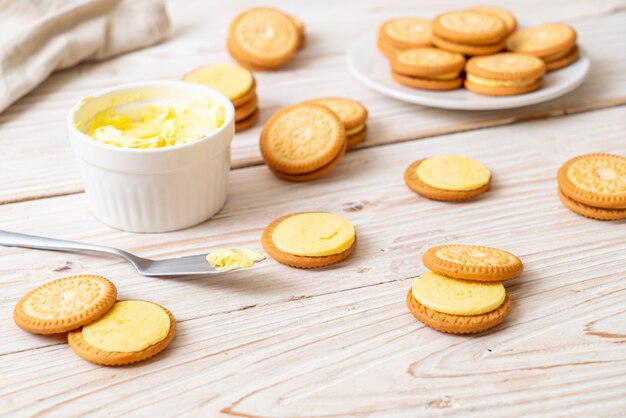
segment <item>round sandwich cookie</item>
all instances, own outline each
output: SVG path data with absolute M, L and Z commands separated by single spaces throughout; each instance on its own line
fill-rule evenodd
M 93 322 L 68 334 L 68 342 L 73 351 L 79 356 L 91 362 L 107 366 L 118 366 L 130 364 L 146 360 L 161 352 L 170 344 L 176 333 L 176 322 L 170 311 L 156 303 L 140 300 L 124 300 L 117 302 L 105 315 Z
M 497 53 L 505 48 L 505 40 L 502 40 L 493 44 L 477 45 L 471 45 L 455 43 L 439 37 L 435 36 L 433 38 L 433 42 L 436 47 L 449 52 L 459 53 L 468 56 L 476 56 L 491 55 Z
M 488 190 L 491 182 L 491 171 L 481 163 L 471 158 L 454 155 L 441 155 L 413 162 L 404 172 L 404 181 L 411 190 L 429 199 L 445 201 L 457 201 L 471 199 L 483 193 Z
M 360 126 L 352 129 L 346 132 L 347 140 L 347 149 L 351 149 L 365 140 L 367 135 L 368 129 L 366 124 L 363 124 Z
M 451 42 L 468 45 L 477 45 L 494 44 L 499 42 L 506 36 L 508 32 L 504 22 L 501 18 L 488 14 L 469 11 L 455 11 L 442 14 L 436 17 L 432 22 L 433 34 L 440 38 Z
M 502 322 L 508 314 L 510 309 L 510 298 L 501 283 L 488 283 L 457 279 L 440 275 L 429 271 L 415 279 L 406 297 L 406 303 L 411 313 L 420 321 L 432 328 L 442 332 L 458 334 L 467 334 L 481 332 L 494 327 Z
M 271 117 L 265 124 L 260 139 L 260 145 L 261 153 L 266 163 L 273 171 L 288 174 L 303 174 L 313 172 L 329 164 L 342 153 L 346 145 L 345 126 L 336 113 L 324 106 L 310 103 L 304 103 L 282 109 Z
M 293 182 L 304 182 L 316 180 L 322 177 L 327 174 L 336 167 L 344 156 L 347 149 L 347 140 L 343 149 L 330 163 L 329 163 L 322 167 L 315 170 L 311 172 L 298 174 L 289 174 L 274 170 L 269 164 L 268 167 L 273 174 L 281 179 Z
M 506 39 L 506 46 L 509 51 L 533 55 L 544 59 L 570 51 L 575 46 L 577 36 L 575 30 L 571 27 L 567 25 L 559 23 L 553 23 L 540 25 L 519 30 L 515 32 Z
M 356 245 L 356 235 L 353 225 L 347 220 L 334 214 L 315 212 L 307 212 L 287 215 L 277 219 L 266 227 L 262 235 L 262 244 L 268 255 L 280 263 L 293 267 L 307 269 L 324 267 L 344 260 L 351 254 Z
M 354 100 L 344 98 L 332 97 L 327 98 L 323 98 L 311 100 L 307 102 L 324 106 L 336 113 L 344 125 L 346 130 L 350 130 L 364 124 L 368 116 L 368 113 L 365 107 L 360 103 Z
M 565 67 L 569 65 L 578 59 L 579 55 L 579 49 L 576 45 L 568 51 L 551 56 L 543 58 L 544 62 L 546 63 L 546 67 L 548 71 L 553 71 Z
M 415 48 L 405 50 L 399 53 L 390 61 L 392 70 L 399 74 L 415 77 L 429 78 L 435 80 L 448 80 L 458 78 L 465 65 L 466 60 L 462 54 L 448 52 L 440 49 L 429 47 L 423 48 Z
M 559 188 L 558 190 L 558 195 L 563 204 L 572 211 L 577 214 L 588 218 L 605 221 L 613 221 L 626 219 L 626 207 L 621 209 L 608 209 L 592 207 L 578 202 L 565 195 Z
M 303 22 L 298 18 L 292 15 L 288 15 L 288 16 L 295 27 L 297 31 L 298 35 L 298 44 L 297 48 L 299 49 L 303 48 L 306 40 L 305 32 L 305 28 Z
M 463 85 L 463 78 L 459 77 L 448 80 L 440 80 L 432 78 L 424 78 L 401 75 L 391 70 L 391 77 L 398 83 L 405 86 L 418 89 L 433 90 L 438 90 L 440 91 L 457 89 Z
M 571 199 L 588 206 L 607 209 L 626 209 L 626 157 L 616 155 L 599 153 L 578 156 L 567 161 L 558 171 L 557 178 L 559 187 L 563 194 Z
M 501 19 L 504 23 L 508 34 L 514 32 L 517 26 L 517 22 L 516 19 L 512 13 L 504 9 L 496 7 L 488 6 L 480 6 L 478 7 L 473 7 L 466 10 L 468 11 L 487 14 L 492 15 Z
M 474 57 L 467 61 L 465 87 L 473 92 L 485 95 L 497 96 L 522 94 L 536 90 L 541 87 L 546 69 L 544 62 L 540 59 L 531 55 L 516 53 L 501 53 L 483 57 Z
M 255 94 L 255 80 L 250 71 L 240 66 L 231 64 L 217 64 L 202 67 L 194 70 L 184 76 L 182 80 L 202 84 L 215 89 L 230 99 L 234 106 L 238 106 L 249 101 Z
M 247 118 L 253 114 L 257 109 L 257 99 L 255 95 L 251 100 L 235 108 L 235 121 L 238 122 L 243 120 Z
M 258 118 L 259 112 L 258 107 L 253 113 L 244 119 L 240 120 L 241 121 L 236 121 L 235 126 L 235 132 L 239 133 L 252 127 L 258 120 Z
M 117 292 L 115 285 L 104 277 L 92 275 L 77 275 L 54 280 L 36 288 L 21 298 L 14 309 L 14 319 L 16 324 L 25 331 L 37 334 L 54 334 L 63 333 L 78 328 L 95 320 L 108 311 L 115 303 Z
M 423 264 L 436 273 L 454 278 L 481 281 L 500 281 L 512 279 L 517 277 L 523 272 L 523 265 L 520 259 L 509 252 L 495 248 L 480 246 L 456 244 L 436 246 L 426 251 L 423 257 Z
M 396 48 L 388 44 L 383 40 L 379 38 L 377 41 L 377 47 L 379 51 L 389 59 L 390 59 L 402 50 L 398 48 Z
M 420 47 L 430 46 L 432 43 L 432 33 L 431 22 L 425 19 L 412 17 L 394 19 L 384 22 L 379 29 L 378 35 L 383 44 L 399 50 Z
M 271 69 L 279 67 L 287 63 L 293 56 L 298 48 L 300 40 L 300 35 L 292 19 L 283 13 L 274 9 L 261 7 L 247 10 L 236 17 L 230 26 L 227 46 L 234 59 L 247 68 L 256 69 Z

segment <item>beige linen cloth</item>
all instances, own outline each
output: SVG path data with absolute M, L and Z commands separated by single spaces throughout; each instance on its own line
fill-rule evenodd
M 169 20 L 162 0 L 0 0 L 0 112 L 46 79 L 53 71 L 69 67 L 86 60 L 99 60 L 162 41 L 167 35 L 169 28 Z

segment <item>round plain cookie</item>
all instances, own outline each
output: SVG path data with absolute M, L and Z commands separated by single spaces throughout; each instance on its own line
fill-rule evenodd
M 238 122 L 244 120 L 257 110 L 257 101 L 256 96 L 247 102 L 235 108 L 235 121 Z
M 280 250 L 274 244 L 272 236 L 275 229 L 281 222 L 290 217 L 309 212 L 301 212 L 283 216 L 277 219 L 268 225 L 263 232 L 261 241 L 264 249 L 269 256 L 281 263 L 295 268 L 308 269 L 325 267 L 334 264 L 338 263 L 346 259 L 353 251 L 356 246 L 357 238 L 355 232 L 355 239 L 352 245 L 347 249 L 339 253 L 325 256 L 321 256 L 315 257 L 294 255 Z
M 588 206 L 607 209 L 619 209 L 626 208 L 626 157 L 610 154 L 597 153 L 583 155 L 570 159 L 558 170 L 557 179 L 560 190 L 567 196 L 573 200 Z
M 523 272 L 523 264 L 519 258 L 509 252 L 495 248 L 480 246 L 456 244 L 436 246 L 426 251 L 422 260 L 425 266 L 436 273 L 454 278 L 481 281 L 501 281 L 516 278 Z
M 476 76 L 492 80 L 501 80 L 505 81 L 512 80 L 534 80 L 543 77 L 546 69 L 544 61 L 531 55 L 516 53 L 505 52 L 493 55 L 480 57 L 473 57 L 469 59 L 465 68 L 467 73 Z
M 558 195 L 563 204 L 570 210 L 579 215 L 589 218 L 598 220 L 607 221 L 621 220 L 626 219 L 626 208 L 620 209 L 607 209 L 592 207 L 578 202 L 565 195 L 559 188 L 558 191 Z
M 463 78 L 459 76 L 459 77 L 449 80 L 440 80 L 423 78 L 407 76 L 399 74 L 391 70 L 391 75 L 394 80 L 400 84 L 408 87 L 421 89 L 434 90 L 452 90 L 461 87 L 463 83 Z
M 418 176 L 418 168 L 423 160 L 418 160 L 408 166 L 404 173 L 404 180 L 407 186 L 413 191 L 429 199 L 441 201 L 458 201 L 471 199 L 483 193 L 489 189 L 491 182 L 491 177 L 488 183 L 475 189 L 463 191 L 438 189 L 427 184 Z
M 234 19 L 229 30 L 229 48 L 244 62 L 263 68 L 275 68 L 283 65 L 291 59 L 298 48 L 300 35 L 291 18 L 283 13 L 275 9 L 259 7 L 246 10 Z
M 363 124 L 366 120 L 368 116 L 367 109 L 359 102 L 350 99 L 335 97 L 330 97 L 326 98 L 322 98 L 311 100 L 307 102 L 324 106 L 328 108 L 338 115 L 340 119 L 344 124 L 346 130 L 351 129 Z
M 94 346 L 87 341 L 83 335 L 83 328 L 72 331 L 68 334 L 68 343 L 74 352 L 82 358 L 93 363 L 108 366 L 119 366 L 131 364 L 146 360 L 162 352 L 172 341 L 176 333 L 176 322 L 171 312 L 162 306 L 149 301 L 133 300 L 140 302 L 149 303 L 157 306 L 162 309 L 167 313 L 169 320 L 169 331 L 165 338 L 139 351 L 128 352 L 112 351 L 106 351 Z
M 353 134 L 354 135 L 347 136 L 347 149 L 350 149 L 354 147 L 364 141 L 367 135 L 368 129 L 366 124 L 364 124 L 362 130 L 357 133 Z
M 402 51 L 395 55 L 390 61 L 392 70 L 398 74 L 415 77 L 423 77 L 440 75 L 452 73 L 458 73 L 463 70 L 466 61 L 464 56 L 458 53 L 454 53 L 431 47 L 415 48 Z
M 325 106 L 309 103 L 304 103 L 282 109 L 272 116 L 264 125 L 260 139 L 260 145 L 261 153 L 266 163 L 277 171 L 287 174 L 302 174 L 314 171 L 330 163 L 344 149 L 346 140 L 344 124 L 336 114 Z
M 284 180 L 295 182 L 304 182 L 316 180 L 324 176 L 336 167 L 344 156 L 347 149 L 347 140 L 344 148 L 341 153 L 336 156 L 330 163 L 318 169 L 308 173 L 297 174 L 293 174 L 283 173 L 274 169 L 272 166 L 268 165 L 268 167 L 273 174 L 280 178 Z
M 233 102 L 246 96 L 254 92 L 255 84 L 254 78 L 248 70 L 240 66 L 231 64 L 217 64 L 201 67 L 196 69 L 183 76 L 183 80 L 200 84 L 213 88 L 224 94 L 227 98 Z
M 390 20 L 383 23 L 379 29 L 379 38 L 392 47 L 399 49 L 404 49 L 428 46 L 432 44 L 432 33 L 431 22 L 425 19 L 413 17 L 405 17 Z
M 507 292 L 504 302 L 496 309 L 490 312 L 478 315 L 467 316 L 453 315 L 438 312 L 428 308 L 418 302 L 413 296 L 412 289 L 409 289 L 406 299 L 406 303 L 409 310 L 416 319 L 428 326 L 442 332 L 457 334 L 471 334 L 485 331 L 496 326 L 504 321 L 510 310 L 510 299 Z
M 490 55 L 499 52 L 505 48 L 505 41 L 502 40 L 493 44 L 477 45 L 470 45 L 455 43 L 433 35 L 433 42 L 437 48 L 447 51 L 462 54 L 466 56 L 477 56 Z
M 432 23 L 434 35 L 452 42 L 470 45 L 478 45 L 493 44 L 502 40 L 507 35 L 507 29 L 502 19 L 489 14 L 466 11 L 454 11 L 438 15 Z
M 579 56 L 579 50 L 578 46 L 574 46 L 568 54 L 554 61 L 546 62 L 546 69 L 549 71 L 559 70 L 557 69 L 563 68 L 569 65 L 577 60 Z
M 235 123 L 235 132 L 241 132 L 250 128 L 258 121 L 259 112 L 258 107 L 251 115 L 246 118 Z
M 78 275 L 58 279 L 44 284 L 34 289 L 21 298 L 14 309 L 14 319 L 16 324 L 25 331 L 37 334 L 55 334 L 70 331 L 92 322 L 107 312 L 114 305 L 117 295 L 117 291 L 115 285 L 104 277 L 93 275 Z
M 552 23 L 527 28 L 516 31 L 507 38 L 506 43 L 507 49 L 511 51 L 533 55 L 539 57 L 544 57 L 558 53 L 571 48 L 575 45 L 577 36 L 575 30 L 571 27 L 567 25 L 559 23 Z
M 512 13 L 504 9 L 496 7 L 488 6 L 481 6 L 477 7 L 473 7 L 466 10 L 469 11 L 483 13 L 495 16 L 503 20 L 507 30 L 507 34 L 514 32 L 517 26 L 517 22 L 516 19 Z

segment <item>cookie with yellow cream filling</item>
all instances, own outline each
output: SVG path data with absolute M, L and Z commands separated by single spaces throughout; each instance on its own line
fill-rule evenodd
M 477 93 L 487 95 L 512 95 L 525 93 L 533 91 L 541 87 L 546 69 L 544 62 L 540 59 L 531 55 L 516 53 L 501 53 L 483 57 L 474 57 L 467 61 L 465 87 Z
M 331 162 L 313 171 L 305 173 L 295 174 L 290 174 L 274 170 L 270 164 L 268 167 L 273 174 L 281 179 L 293 182 L 306 182 L 316 180 L 324 176 L 336 167 L 344 156 L 348 146 L 347 140 L 342 150 Z
M 390 61 L 392 72 L 392 77 L 399 83 L 410 87 L 427 89 L 442 90 L 450 89 L 459 87 L 462 83 L 461 73 L 465 64 L 465 59 L 461 54 L 444 51 L 436 48 L 426 47 L 428 48 L 415 48 L 402 51 L 395 55 Z
M 401 49 L 392 46 L 387 43 L 382 39 L 379 38 L 377 41 L 377 47 L 379 51 L 389 59 L 390 59 L 398 53 L 401 52 Z
M 433 42 L 436 47 L 449 52 L 458 53 L 467 56 L 476 56 L 491 55 L 501 51 L 505 48 L 505 39 L 501 40 L 492 44 L 476 45 L 469 45 L 453 42 L 433 35 Z
M 432 33 L 431 22 L 425 19 L 414 17 L 404 17 L 390 20 L 383 23 L 379 29 L 378 36 L 379 40 L 385 45 L 398 50 L 402 50 L 411 48 L 431 46 L 432 41 Z
M 481 13 L 470 11 L 454 11 L 441 14 L 434 19 L 432 23 L 433 34 L 437 37 L 454 43 L 468 45 L 484 45 L 497 43 L 504 39 L 508 32 L 506 25 L 502 19 L 492 14 Z
M 578 53 L 575 49 L 577 35 L 575 30 L 568 25 L 557 23 L 552 23 L 531 27 L 516 31 L 507 38 L 506 45 L 509 51 L 532 55 L 541 58 L 548 65 L 550 70 L 558 68 L 573 62 Z M 568 60 L 558 61 L 566 56 L 570 57 Z M 559 61 L 557 65 L 552 64 Z
M 482 246 L 454 244 L 435 246 L 426 251 L 423 257 L 423 264 L 436 273 L 454 278 L 481 281 L 500 281 L 512 279 L 517 277 L 523 272 L 523 265 L 520 259 L 509 252 L 500 249 Z
M 344 124 L 346 131 L 346 135 L 348 143 L 348 149 L 363 141 L 365 138 L 367 131 L 365 123 L 367 119 L 368 115 L 367 109 L 360 103 L 354 100 L 342 98 L 331 97 L 327 98 L 315 99 L 308 102 L 328 107 L 336 114 Z
M 252 114 L 245 118 L 239 121 L 235 122 L 235 132 L 238 133 L 248 129 L 252 127 L 258 120 L 259 112 L 258 107 Z
M 86 360 L 95 363 L 108 366 L 117 366 L 130 364 L 148 359 L 163 351 L 170 343 L 176 334 L 176 322 L 170 311 L 155 303 L 139 300 L 125 300 L 118 302 L 105 314 L 94 322 L 68 334 L 68 343 L 75 353 Z
M 507 10 L 501 8 L 490 6 L 480 6 L 467 9 L 467 11 L 489 14 L 499 18 L 504 22 L 507 32 L 507 34 L 514 32 L 517 26 L 517 21 L 513 14 Z
M 441 155 L 413 162 L 405 171 L 404 176 L 405 183 L 413 191 L 427 198 L 435 200 L 452 201 L 466 200 L 477 196 L 488 190 L 491 182 L 491 173 L 483 164 L 470 158 L 453 155 Z
M 367 135 L 368 129 L 366 124 L 362 124 L 361 126 L 354 128 L 350 131 L 346 131 L 347 139 L 347 148 L 350 149 L 354 147 L 359 144 L 365 140 Z
M 342 261 L 350 255 L 356 246 L 356 233 L 353 226 L 348 220 L 329 213 L 307 212 L 287 215 L 277 219 L 265 228 L 262 237 L 262 243 L 266 253 L 279 262 L 293 267 L 306 269 L 323 267 Z
M 444 79 L 430 78 L 424 78 L 407 76 L 399 74 L 391 70 L 391 77 L 398 83 L 407 87 L 430 90 L 451 90 L 459 88 L 463 85 L 463 78 L 459 76 L 448 80 Z
M 568 51 L 564 51 L 563 53 L 556 54 L 553 56 L 544 58 L 544 62 L 546 63 L 546 67 L 548 71 L 553 71 L 558 69 L 563 68 L 569 65 L 578 59 L 579 55 L 579 50 L 578 46 L 575 46 Z
M 257 99 L 255 95 L 251 100 L 235 108 L 235 121 L 237 122 L 245 119 L 254 113 L 257 109 Z
M 66 332 L 87 324 L 97 319 L 111 308 L 115 302 L 117 294 L 116 286 L 104 277 L 92 275 L 79 275 L 58 279 L 44 284 L 34 289 L 20 299 L 14 309 L 14 319 L 17 325 L 26 331 L 37 334 L 53 334 Z
M 252 98 L 255 88 L 255 80 L 251 72 L 241 66 L 230 64 L 216 64 L 202 67 L 194 70 L 182 77 L 184 81 L 192 82 L 205 85 L 215 89 L 223 94 L 237 106 L 246 102 Z

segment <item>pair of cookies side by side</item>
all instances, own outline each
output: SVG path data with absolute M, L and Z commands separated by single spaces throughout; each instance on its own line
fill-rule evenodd
M 449 154 L 431 157 L 411 163 L 404 172 L 404 182 L 415 193 L 432 200 L 445 201 L 461 201 L 474 198 L 488 190 L 490 186 L 492 177 L 490 170 L 481 163 L 471 158 Z
M 466 62 L 464 56 L 458 53 L 454 53 L 431 47 L 415 48 L 402 51 L 395 55 L 390 61 L 392 78 L 397 82 L 403 85 L 414 88 L 433 90 L 449 90 L 461 87 L 463 83 L 462 72 Z
M 506 41 L 506 46 L 509 51 L 527 54 L 535 56 L 541 59 L 545 62 L 547 71 L 551 71 L 566 67 L 577 60 L 579 55 L 579 49 L 576 43 L 577 37 L 577 33 L 571 26 L 560 23 L 552 23 L 540 25 L 519 30 L 510 35 Z
M 365 140 L 367 135 L 367 126 L 366 122 L 368 117 L 367 109 L 360 103 L 350 99 L 333 97 L 316 99 L 307 102 L 321 105 L 326 107 L 333 111 L 340 119 L 344 124 L 347 142 L 347 149 L 351 149 Z
M 626 219 L 626 157 L 609 154 L 587 154 L 570 159 L 560 168 L 557 174 L 558 190 L 558 195 L 563 204 L 572 211 L 582 216 L 597 220 L 612 221 Z
M 467 89 L 479 94 L 493 96 L 502 96 L 528 93 L 538 89 L 542 86 L 546 67 L 542 59 L 526 54 L 505 52 L 487 56 L 472 57 L 467 63 L 465 70 L 467 75 L 464 84 Z
M 227 48 L 231 56 L 242 66 L 251 70 L 263 71 L 276 69 L 288 63 L 299 49 L 304 45 L 305 36 L 303 23 L 298 19 L 273 8 L 258 7 L 247 10 L 238 15 L 230 25 L 227 43 Z
M 510 310 L 510 298 L 501 281 L 516 278 L 523 272 L 523 265 L 520 259 L 509 252 L 494 248 L 470 245 L 451 244 L 431 248 L 423 256 L 423 264 L 431 270 L 415 279 L 406 297 L 406 303 L 409 310 L 416 318 L 431 328 L 447 333 L 468 334 L 485 331 L 503 322 Z
M 433 43 L 439 48 L 451 52 L 459 53 L 467 56 L 490 55 L 505 49 L 505 38 L 510 33 L 510 29 L 502 18 L 494 13 L 475 11 L 457 11 L 444 13 L 436 17 L 433 21 Z
M 431 22 L 425 19 L 414 17 L 406 17 L 389 20 L 383 23 L 378 30 L 377 44 L 379 51 L 389 59 L 393 58 L 398 53 L 407 49 L 423 47 L 427 47 L 432 45 L 432 33 Z
M 333 214 L 316 212 L 302 212 L 283 216 L 270 223 L 262 233 L 262 244 L 268 255 L 280 263 L 297 268 L 308 269 L 325 267 L 343 261 L 353 252 L 356 246 L 356 233 L 354 227 L 348 220 Z
M 267 166 L 277 177 L 294 182 L 309 181 L 317 179 L 327 174 L 340 162 L 347 148 L 347 142 L 344 125 L 336 113 L 325 106 L 312 103 L 303 103 L 282 109 L 272 116 L 264 125 L 260 138 L 260 148 L 262 156 Z

